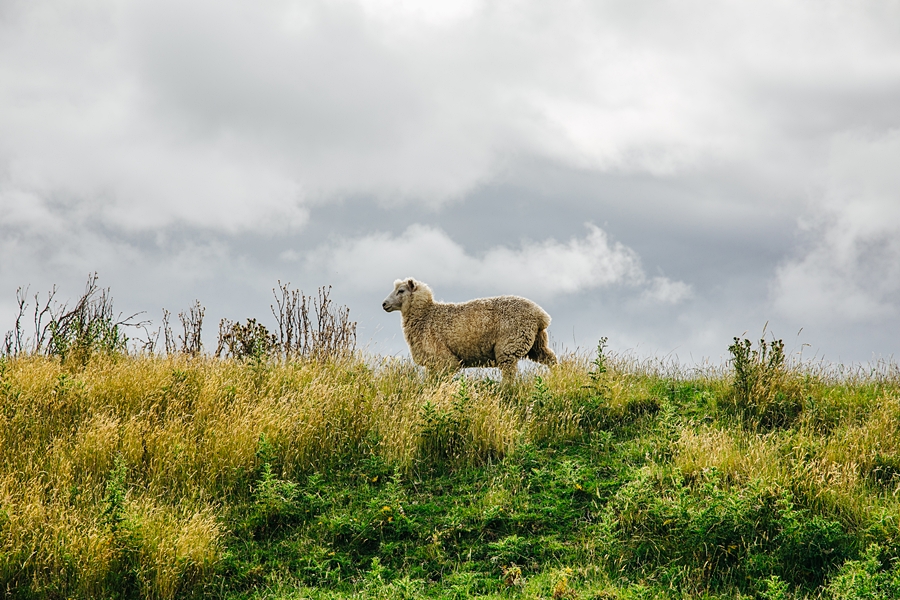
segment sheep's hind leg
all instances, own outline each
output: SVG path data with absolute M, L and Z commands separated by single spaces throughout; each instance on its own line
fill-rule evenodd
M 505 341 L 501 344 L 495 345 L 495 353 L 496 365 L 500 368 L 503 377 L 504 383 L 511 383 L 515 380 L 517 373 L 518 360 L 525 357 L 534 344 L 534 336 L 524 334 Z
M 536 338 L 532 347 L 529 351 L 527 357 L 532 360 L 550 366 L 558 364 L 558 360 L 554 352 L 549 346 L 549 341 L 548 334 L 546 329 L 542 329 L 537 332 Z

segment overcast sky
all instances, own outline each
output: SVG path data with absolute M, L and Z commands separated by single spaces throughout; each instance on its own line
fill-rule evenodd
M 163 307 L 177 314 L 197 299 L 207 308 L 207 347 L 213 345 L 218 318 L 256 318 L 271 325 L 272 288 L 281 280 L 309 292 L 326 283 L 359 323 L 360 343 L 376 353 L 408 355 L 397 314 L 384 314 L 379 305 L 397 277 L 413 276 L 430 284 L 439 299 L 450 301 L 510 293 L 534 298 L 552 315 L 551 340 L 560 351 L 594 347 L 602 335 L 616 351 L 720 362 L 733 336 L 759 337 L 764 325 L 792 351 L 849 364 L 897 356 L 900 343 L 900 2 L 887 0 L 693 1 L 578 1 L 248 0 L 0 0 L 0 333 L 13 327 L 17 287 L 44 292 L 56 283 L 60 299 L 77 298 L 89 273 L 97 271 L 121 312 L 143 311 L 158 324 Z

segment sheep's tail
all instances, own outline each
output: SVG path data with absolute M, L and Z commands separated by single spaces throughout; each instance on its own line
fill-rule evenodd
M 546 328 L 542 328 L 537 333 L 534 344 L 527 354 L 528 358 L 534 361 L 549 365 L 554 365 L 559 362 L 555 354 L 549 346 L 549 340 Z

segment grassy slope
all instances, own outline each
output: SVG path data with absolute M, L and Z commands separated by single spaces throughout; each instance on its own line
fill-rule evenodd
M 28 356 L 0 362 L 0 593 L 20 597 L 444 597 L 648 598 L 655 597 L 896 597 L 900 592 L 900 499 L 900 379 L 895 370 L 841 379 L 800 369 L 753 381 L 738 394 L 729 373 L 686 373 L 610 359 L 605 374 L 583 359 L 570 358 L 557 368 L 507 388 L 482 380 L 426 381 L 406 362 L 263 363 L 206 359 L 97 356 L 84 365 Z

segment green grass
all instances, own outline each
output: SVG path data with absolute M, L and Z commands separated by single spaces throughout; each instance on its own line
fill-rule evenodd
M 428 379 L 407 362 L 356 357 L 333 361 L 134 356 L 105 352 L 85 358 L 19 356 L 0 359 L 0 595 L 21 598 L 697 598 L 891 598 L 900 596 L 900 378 L 894 364 L 864 373 L 840 373 L 813 366 L 785 366 L 774 344 L 755 353 L 736 341 L 734 367 L 698 371 L 604 355 L 567 357 L 555 368 L 524 376 L 512 386 L 470 377 Z

